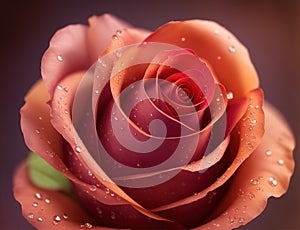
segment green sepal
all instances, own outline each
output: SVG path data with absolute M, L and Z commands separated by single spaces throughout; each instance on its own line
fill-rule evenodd
M 51 190 L 62 191 L 70 194 L 72 189 L 72 186 L 70 181 L 62 174 L 55 169 L 50 165 L 43 159 L 36 154 L 30 151 L 27 161 L 29 177 L 32 183 L 36 186 L 40 188 Z

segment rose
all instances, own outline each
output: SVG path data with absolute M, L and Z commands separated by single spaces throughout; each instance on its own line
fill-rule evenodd
M 91 17 L 89 27 L 78 25 L 66 27 L 55 34 L 43 58 L 42 65 L 43 80 L 36 83 L 26 97 L 26 102 L 21 111 L 21 125 L 26 143 L 30 149 L 48 162 L 57 172 L 33 155 L 18 170 L 15 176 L 15 197 L 22 205 L 24 215 L 34 227 L 48 229 L 60 227 L 77 228 L 192 228 L 202 229 L 213 228 L 231 229 L 246 224 L 262 212 L 269 196 L 279 197 L 286 191 L 294 165 L 292 154 L 294 143 L 293 137 L 285 122 L 273 107 L 267 104 L 262 108 L 263 96 L 258 83 L 257 75 L 246 50 L 233 35 L 216 23 L 198 20 L 168 23 L 152 33 L 134 28 L 110 15 Z M 62 177 L 61 173 L 73 183 L 73 191 L 69 191 L 66 180 L 62 180 L 63 187 L 55 180 Z M 64 188 L 67 193 L 58 191 Z

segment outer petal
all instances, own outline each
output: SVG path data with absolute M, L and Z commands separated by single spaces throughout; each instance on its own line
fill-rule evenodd
M 43 57 L 41 68 L 42 75 L 49 92 L 52 93 L 57 83 L 65 76 L 73 72 L 80 70 L 86 70 L 96 61 L 99 54 L 105 50 L 110 43 L 112 36 L 117 30 L 129 27 L 130 25 L 111 15 L 106 14 L 99 17 L 94 16 L 89 19 L 90 26 L 89 27 L 82 25 L 70 25 L 56 32 L 51 40 L 50 45 Z
M 196 229 L 229 229 L 236 228 L 247 223 L 259 215 L 263 211 L 267 204 L 267 200 L 270 196 L 279 197 L 285 193 L 288 187 L 290 178 L 294 168 L 294 162 L 292 152 L 295 146 L 294 138 L 288 126 L 285 121 L 281 116 L 274 108 L 267 104 L 265 105 L 266 121 L 266 131 L 261 143 L 257 149 L 252 154 L 242 165 L 232 179 L 228 192 L 224 199 L 220 205 L 211 216 L 213 220 L 202 226 Z
M 24 162 L 18 169 L 14 178 L 14 192 L 15 198 L 21 203 L 24 217 L 35 227 L 39 229 L 81 229 L 84 227 L 92 226 L 93 220 L 89 217 L 87 215 L 76 201 L 60 192 L 46 190 L 40 189 L 32 185 L 27 176 L 27 167 Z M 97 227 L 95 229 L 105 229 L 107 228 Z
M 87 33 L 89 53 L 90 53 L 92 60 L 96 61 L 98 57 L 100 53 L 101 53 L 107 48 L 111 41 L 113 35 L 121 31 L 125 28 L 129 28 L 132 26 L 112 15 L 108 14 L 103 15 L 99 17 L 95 16 L 89 18 L 89 22 L 90 26 L 88 29 Z
M 83 25 L 71 25 L 57 31 L 51 40 L 49 47 L 45 53 L 42 59 L 41 68 L 41 73 L 44 80 L 46 86 L 50 94 L 51 95 L 57 83 L 66 75 L 78 70 L 82 70 L 86 69 L 91 65 L 92 61 L 89 55 L 87 44 L 88 44 L 87 33 L 87 27 Z
M 148 42 L 163 42 L 194 50 L 200 58 L 204 60 L 209 64 L 217 79 L 225 86 L 227 90 L 233 92 L 234 98 L 238 99 L 250 91 L 258 87 L 258 78 L 254 67 L 251 62 L 247 49 L 228 31 L 215 22 L 199 20 L 189 20 L 191 21 L 175 22 L 171 22 L 166 24 L 150 35 L 145 41 Z

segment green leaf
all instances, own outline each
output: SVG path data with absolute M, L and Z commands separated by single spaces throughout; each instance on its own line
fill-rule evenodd
M 38 187 L 45 189 L 52 190 L 57 190 L 67 192 L 65 193 L 70 193 L 72 189 L 72 187 L 71 183 L 66 177 L 51 166 L 44 160 L 36 154 L 30 151 L 27 161 L 29 176 L 33 184 Z

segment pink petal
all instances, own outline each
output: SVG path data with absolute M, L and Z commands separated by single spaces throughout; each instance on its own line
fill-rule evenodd
M 87 70 L 97 59 L 100 54 L 108 47 L 112 40 L 112 36 L 119 30 L 130 27 L 130 25 L 123 21 L 109 14 L 106 14 L 98 17 L 94 16 L 89 19 L 90 26 L 80 25 L 70 25 L 56 32 L 51 41 L 49 47 L 43 56 L 41 68 L 42 75 L 49 92 L 52 95 L 54 88 L 63 77 L 74 72 L 81 70 Z M 144 38 L 148 33 L 144 30 L 133 29 L 131 37 L 134 37 L 135 41 Z
M 81 226 L 93 226 L 95 223 L 83 210 L 77 202 L 64 194 L 60 192 L 45 190 L 35 187 L 29 180 L 27 173 L 27 167 L 24 161 L 19 167 L 14 177 L 14 196 L 22 206 L 22 211 L 25 218 L 35 227 L 39 229 L 81 229 Z M 93 227 L 93 229 L 107 229 L 103 227 Z
M 88 48 L 87 27 L 83 25 L 71 25 L 57 31 L 51 40 L 49 47 L 45 53 L 42 59 L 41 68 L 41 72 L 42 76 L 51 96 L 54 89 L 59 81 L 65 76 L 73 72 L 80 70 L 87 70 L 94 60 L 91 59 Z
M 187 20 L 189 21 L 177 22 L 171 22 L 164 25 L 149 36 L 145 41 L 148 42 L 164 42 L 193 50 L 199 57 L 209 65 L 216 79 L 225 86 L 226 90 L 233 92 L 234 96 L 234 100 L 243 97 L 248 92 L 258 87 L 258 78 L 254 67 L 251 62 L 247 49 L 236 39 L 234 35 L 218 24 L 214 22 L 201 20 Z
M 241 166 L 233 177 L 227 194 L 224 198 L 219 207 L 215 210 L 211 216 L 211 221 L 196 229 L 232 229 L 246 224 L 259 215 L 265 208 L 267 203 L 267 199 L 272 196 L 276 197 L 280 197 L 287 191 L 290 179 L 294 169 L 295 164 L 292 153 L 295 146 L 295 141 L 290 129 L 283 117 L 279 114 L 277 110 L 267 103 L 264 107 L 266 115 L 266 131 L 261 143 L 259 146 Z
M 121 31 L 126 28 L 130 28 L 131 26 L 126 22 L 112 15 L 108 14 L 105 14 L 101 16 L 93 16 L 89 18 L 89 25 L 90 25 L 87 31 L 88 49 L 89 54 L 90 52 L 90 56 L 93 61 L 96 61 L 99 56 L 109 45 L 111 43 L 112 37 L 115 34 L 119 31 Z M 75 48 L 76 50 L 76 47 L 72 47 Z

